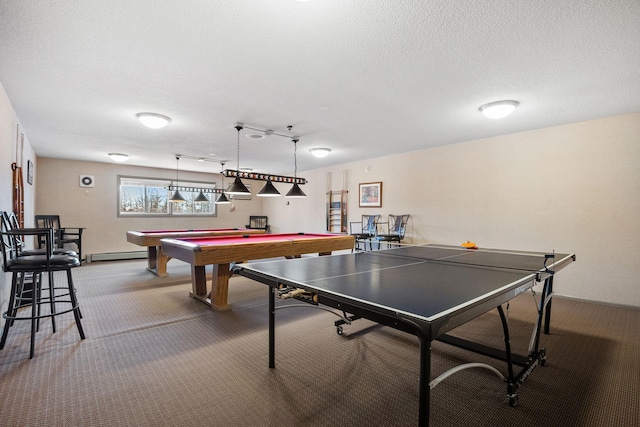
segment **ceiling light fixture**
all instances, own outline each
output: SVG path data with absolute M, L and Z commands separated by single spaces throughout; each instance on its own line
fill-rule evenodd
M 240 169 L 239 165 L 240 151 L 240 132 L 243 128 L 242 124 L 236 123 L 235 127 L 237 131 L 237 169 L 236 167 L 237 174 L 233 183 L 227 190 L 227 193 L 233 195 L 238 194 L 242 195 L 251 193 L 247 188 L 242 182 L 239 176 Z
M 493 119 L 500 119 L 506 117 L 512 113 L 519 104 L 519 102 L 512 100 L 503 100 L 482 105 L 479 109 L 486 117 Z
M 111 159 L 112 160 L 116 162 L 125 162 L 128 158 L 129 157 L 127 154 L 119 153 L 108 153 L 108 155 Z
M 288 138 L 297 138 L 297 136 L 274 130 L 263 127 L 245 124 L 246 123 L 236 123 L 236 125 L 240 125 L 243 129 L 247 129 L 252 130 L 258 133 L 249 133 L 244 136 L 251 139 L 259 139 L 273 135 Z M 288 125 L 287 129 L 290 131 L 293 127 Z
M 144 125 L 150 128 L 155 129 L 159 129 L 164 127 L 169 124 L 172 120 L 168 117 L 160 114 L 154 113 L 144 112 L 136 114 L 136 116 L 140 121 Z
M 297 183 L 294 183 L 292 187 L 289 192 L 284 196 L 290 198 L 303 198 L 307 196 L 301 189 Z M 297 145 L 298 139 L 291 139 L 294 143 L 294 182 L 297 177 Z
M 311 148 L 310 151 L 316 158 L 323 158 L 327 156 L 331 151 L 331 149 L 322 147 L 317 147 L 319 148 Z
M 298 188 L 288 197 L 306 197 L 299 187 L 299 186 L 307 183 L 306 179 L 296 177 L 275 175 L 267 173 L 255 172 L 249 168 L 239 168 L 239 134 L 241 129 L 249 129 L 257 131 L 268 136 L 273 135 L 284 137 L 289 139 L 297 143 L 299 139 L 298 135 L 289 134 L 264 128 L 236 122 L 235 126 L 238 131 L 238 166 L 236 170 L 227 169 L 222 172 L 225 177 L 234 178 L 234 184 L 225 192 L 229 193 L 233 191 L 235 195 L 235 184 L 239 182 L 246 189 L 240 178 L 253 180 L 266 181 L 265 185 L 257 194 L 257 196 L 266 197 L 275 197 L 281 195 L 273 183 L 289 183 Z M 246 191 L 239 194 L 250 194 L 249 190 Z M 287 126 L 288 131 L 291 131 L 292 126 Z M 294 161 L 296 154 L 294 151 Z M 296 172 L 297 170 L 297 162 L 296 164 Z
M 266 134 L 260 133 L 247 133 L 249 134 L 245 134 L 245 137 L 249 139 L 262 139 L 266 138 Z
M 226 196 L 224 193 L 224 173 L 221 173 L 222 179 L 222 181 L 221 186 L 222 190 L 221 194 L 215 202 L 217 204 L 230 204 L 231 202 Z M 225 162 L 220 162 L 222 171 L 224 171 L 224 168 Z
M 180 155 L 176 155 L 177 166 L 176 167 L 176 189 L 175 193 L 171 197 L 170 201 L 174 203 L 179 203 L 184 202 L 186 201 L 182 195 L 179 192 L 177 188 L 179 185 L 179 172 L 178 164 L 180 159 Z

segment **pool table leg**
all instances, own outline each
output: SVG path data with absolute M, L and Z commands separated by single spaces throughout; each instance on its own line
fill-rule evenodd
M 213 266 L 212 287 L 209 299 L 207 295 L 206 266 L 192 266 L 192 291 L 189 295 L 211 306 L 212 310 L 221 311 L 231 310 L 231 305 L 227 302 L 228 296 L 228 285 L 230 276 L 229 263 Z
M 148 265 L 147 270 L 159 276 L 167 276 L 167 264 L 169 259 L 162 251 L 160 246 L 147 246 L 147 253 Z
M 213 265 L 212 287 L 211 292 L 211 305 L 212 309 L 219 311 L 231 310 L 231 306 L 228 302 L 228 287 L 230 275 L 230 263 L 226 263 L 222 264 Z
M 160 246 L 158 249 L 157 270 L 157 275 L 160 276 L 166 276 L 168 275 L 167 270 L 167 265 L 168 261 L 172 258 L 166 256 L 162 250 Z

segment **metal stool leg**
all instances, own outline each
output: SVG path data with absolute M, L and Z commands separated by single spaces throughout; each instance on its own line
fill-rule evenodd
M 4 315 L 6 321 L 3 330 L 2 338 L 0 340 L 0 349 L 3 349 L 7 338 L 9 329 L 12 324 L 12 320 L 8 319 L 8 317 L 15 317 L 16 308 L 14 308 L 15 302 L 15 296 L 17 291 L 18 277 L 17 278 L 18 273 L 13 273 L 12 278 L 12 282 L 11 291 L 10 295 L 8 308 Z
M 31 328 L 30 351 L 30 359 L 34 358 L 35 342 L 36 333 L 39 327 L 40 311 L 41 284 L 39 283 L 38 286 L 34 286 L 32 290 L 32 296 L 31 319 Z
M 51 270 L 48 273 L 49 298 L 52 327 L 53 334 L 56 332 L 55 315 L 56 310 L 55 305 L 55 293 L 54 274 Z
M 81 320 L 81 316 L 79 306 L 76 297 L 75 292 L 75 288 L 73 282 L 72 276 L 71 269 L 67 269 L 67 279 L 70 297 L 73 309 L 73 312 L 75 320 L 81 339 L 85 339 L 85 335 L 82 327 Z

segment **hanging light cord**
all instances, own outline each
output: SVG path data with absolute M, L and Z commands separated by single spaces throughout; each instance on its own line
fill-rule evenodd
M 297 139 L 293 139 L 294 145 L 294 178 L 297 178 L 297 144 L 298 140 Z
M 240 131 L 244 128 L 238 124 L 234 127 L 237 129 L 237 171 L 239 174 L 239 167 L 240 149 L 240 141 L 239 143 L 240 137 Z
M 177 164 L 176 169 L 176 186 L 180 185 L 179 184 L 179 162 L 180 158 L 179 155 L 176 155 L 176 160 Z
M 222 192 L 224 192 L 224 167 L 225 163 L 223 162 L 221 162 L 221 172 L 222 182 L 221 184 Z

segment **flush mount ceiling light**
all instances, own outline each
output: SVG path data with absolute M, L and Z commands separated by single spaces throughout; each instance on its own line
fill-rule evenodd
M 124 162 L 129 159 L 127 158 L 129 157 L 127 154 L 119 153 L 108 153 L 108 155 L 113 161 L 118 162 Z
M 482 105 L 479 109 L 486 117 L 493 119 L 500 119 L 506 117 L 512 113 L 519 104 L 519 102 L 511 100 L 503 100 Z
M 266 130 L 264 131 L 260 131 L 257 133 L 249 133 L 245 134 L 245 137 L 249 139 L 263 139 L 272 134 L 273 134 L 273 130 Z
M 145 112 L 135 114 L 142 124 L 150 128 L 155 129 L 159 129 L 164 127 L 169 124 L 172 120 L 168 117 L 160 114 Z
M 310 151 L 315 157 L 319 158 L 323 158 L 327 156 L 331 151 L 331 149 L 322 147 L 317 147 L 319 148 L 311 148 Z

